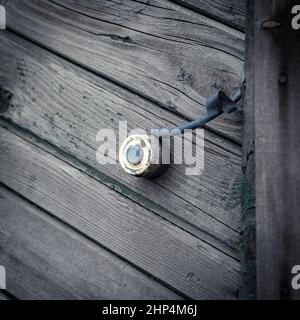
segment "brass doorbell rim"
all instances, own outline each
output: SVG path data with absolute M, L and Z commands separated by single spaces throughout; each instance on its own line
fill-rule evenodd
M 162 153 L 161 141 L 158 137 L 154 136 L 150 138 L 148 135 L 142 135 L 137 134 L 129 136 L 125 139 L 120 148 L 119 155 L 119 161 L 122 167 L 126 173 L 136 176 L 150 177 L 154 177 L 159 170 L 162 165 L 161 163 Z

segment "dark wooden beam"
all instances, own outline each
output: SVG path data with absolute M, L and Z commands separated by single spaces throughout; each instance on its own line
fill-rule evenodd
M 254 63 L 253 46 L 254 42 L 253 33 L 253 0 L 247 0 L 247 6 L 246 41 L 245 72 L 246 82 L 246 86 L 244 104 L 243 145 L 242 170 L 243 174 L 242 183 L 242 199 L 241 204 L 242 208 L 241 231 L 241 272 L 240 295 L 240 299 L 254 299 L 256 295 L 255 250 L 255 230 L 256 226 L 255 215 L 255 152 L 254 107 Z
M 254 13 L 251 18 L 254 22 L 254 41 L 252 49 L 254 63 L 252 69 L 254 80 L 254 89 L 255 129 L 256 133 L 255 146 L 256 176 L 256 188 L 257 244 L 257 299 L 293 299 L 300 298 L 300 291 L 294 290 L 291 286 L 291 280 L 293 276 L 291 272 L 292 266 L 300 264 L 300 123 L 300 110 L 299 106 L 300 94 L 300 84 L 299 80 L 300 68 L 300 30 L 296 31 L 291 28 L 291 8 L 300 1 L 263 0 L 254 2 Z

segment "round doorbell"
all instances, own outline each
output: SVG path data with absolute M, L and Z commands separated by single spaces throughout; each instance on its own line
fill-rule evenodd
M 162 164 L 162 142 L 160 138 L 155 136 L 151 137 L 151 138 L 147 135 L 140 135 L 136 134 L 130 136 L 125 139 L 120 148 L 119 155 L 119 160 L 121 165 L 125 172 L 134 176 L 140 177 L 153 178 L 157 177 L 163 173 L 167 170 L 168 166 L 167 164 Z

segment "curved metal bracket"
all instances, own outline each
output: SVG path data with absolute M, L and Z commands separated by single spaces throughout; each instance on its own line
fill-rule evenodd
M 173 128 L 162 128 L 154 129 L 153 132 L 156 136 L 160 137 L 169 136 L 173 136 L 184 133 L 184 130 L 189 129 L 193 130 L 194 129 L 202 127 L 209 122 L 224 113 L 229 114 L 237 110 L 237 103 L 242 97 L 242 89 L 241 87 L 236 90 L 229 96 L 223 91 L 219 90 L 207 98 L 205 105 L 207 111 L 207 115 L 203 117 L 200 117 L 190 122 L 184 124 L 180 126 Z

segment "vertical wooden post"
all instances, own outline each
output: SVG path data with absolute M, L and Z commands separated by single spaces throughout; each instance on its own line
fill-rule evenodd
M 243 158 L 242 165 L 243 173 L 242 196 L 242 212 L 241 235 L 241 272 L 240 299 L 255 299 L 256 294 L 255 239 L 256 228 L 255 213 L 255 156 L 254 152 L 255 147 L 254 114 L 254 63 L 253 48 L 254 44 L 253 31 L 253 12 L 254 0 L 248 0 L 246 7 L 246 46 L 245 69 L 246 86 L 244 104 Z
M 292 0 L 262 0 L 254 2 L 253 26 L 254 38 L 252 50 L 254 85 L 254 90 L 255 128 L 256 196 L 257 240 L 257 299 L 293 299 L 300 298 L 300 291 L 293 289 L 291 285 L 292 276 L 291 272 L 293 265 L 300 265 L 300 30 L 296 31 L 291 28 L 291 11 L 293 6 L 300 3 Z

